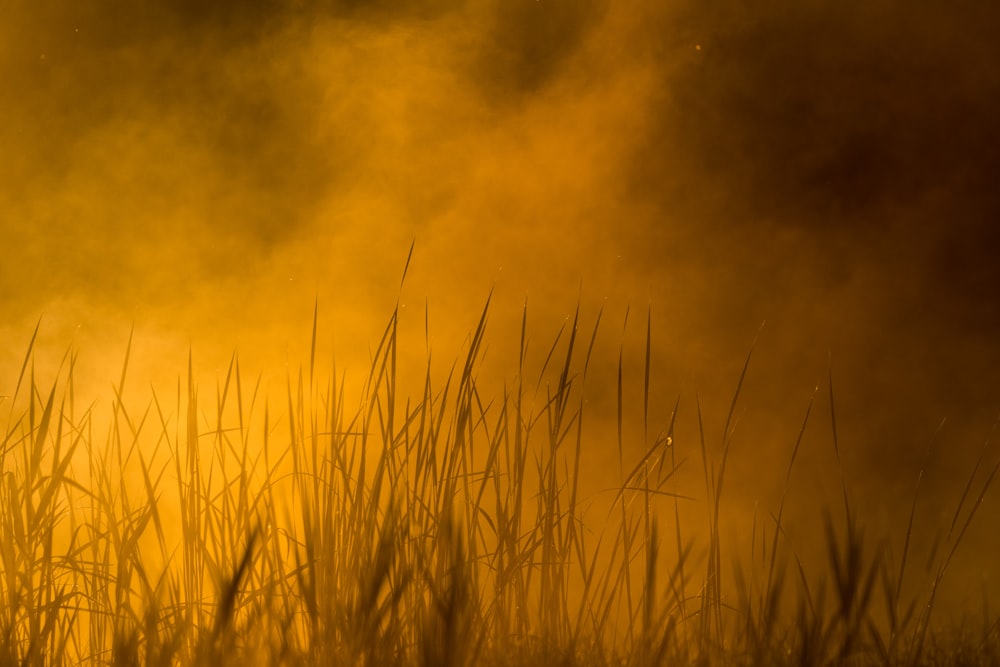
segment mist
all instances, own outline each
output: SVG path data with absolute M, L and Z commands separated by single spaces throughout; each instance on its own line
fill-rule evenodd
M 116 378 L 133 325 L 137 384 L 177 382 L 191 350 L 208 383 L 236 350 L 247 365 L 283 374 L 306 356 L 316 303 L 324 354 L 361 373 L 397 299 L 414 345 L 405 358 L 419 376 L 429 347 L 440 364 L 450 365 L 490 296 L 491 377 L 510 376 L 524 308 L 540 351 L 579 307 L 586 328 L 603 308 L 591 401 L 613 416 L 615 364 L 621 347 L 627 371 L 640 382 L 647 311 L 652 335 L 656 419 L 661 429 L 680 395 L 685 437 L 694 442 L 694 401 L 703 404 L 710 436 L 717 440 L 747 352 L 754 350 L 740 405 L 740 442 L 733 446 L 737 515 L 780 487 L 784 464 L 761 469 L 761 461 L 785 461 L 817 384 L 825 407 L 832 376 L 840 443 L 854 492 L 892 513 L 905 506 L 921 465 L 931 470 L 931 513 L 948 513 L 935 494 L 962 484 L 1000 409 L 998 325 L 1000 174 L 1000 22 L 991 3 L 873 2 L 857 7 L 822 1 L 737 3 L 514 0 L 389 2 L 380 0 L 132 3 L 107 0 L 91 3 L 10 1 L 0 33 L 0 246 L 1 394 L 9 394 L 34 325 L 56 361 L 70 344 L 80 350 L 82 382 L 104 389 Z M 829 413 L 810 423 L 807 443 L 815 453 L 798 493 L 819 485 L 835 496 L 838 482 L 829 477 Z M 614 458 L 611 441 L 591 456 L 593 472 Z M 972 556 L 998 546 L 985 529 L 976 535 Z M 411 243 L 414 249 L 405 281 L 399 285 Z

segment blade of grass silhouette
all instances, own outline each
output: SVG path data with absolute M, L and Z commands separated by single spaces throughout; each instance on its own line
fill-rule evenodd
M 909 556 L 918 498 L 925 470 L 930 459 L 933 448 L 937 438 L 944 426 L 946 420 L 942 420 L 928 443 L 924 458 L 918 473 L 914 489 L 908 516 L 902 552 L 895 582 L 891 581 L 888 572 L 889 561 L 886 562 L 886 572 L 884 586 L 886 590 L 885 596 L 889 615 L 889 635 L 885 648 L 886 660 L 895 660 L 901 632 L 908 622 L 915 605 L 915 600 L 910 606 L 909 610 L 901 616 L 899 612 L 899 607 L 902 593 L 904 577 Z M 904 623 L 899 623 L 902 618 Z
M 34 347 L 41 324 L 41 316 L 37 322 L 28 343 L 27 347 L 18 376 L 10 406 L 8 422 L 12 419 L 13 411 L 22 386 L 26 370 L 32 358 Z
M 314 377 L 316 352 L 318 333 L 318 294 L 314 300 L 314 306 L 311 337 L 310 344 L 309 377 L 309 382 L 310 388 L 314 387 Z
M 647 310 L 647 321 L 645 343 L 644 368 L 643 391 L 643 441 L 644 445 L 648 445 L 649 400 L 650 380 L 651 352 L 651 305 Z
M 626 478 L 625 473 L 624 455 L 623 414 L 624 409 L 623 392 L 623 374 L 624 338 L 628 323 L 630 308 L 626 307 L 624 319 L 622 336 L 623 340 L 619 347 L 616 390 L 617 422 L 616 420 L 617 432 L 618 460 L 620 477 L 620 485 L 624 486 Z M 620 535 L 623 552 L 623 572 L 626 605 L 628 610 L 633 610 L 632 588 L 630 566 L 632 547 L 632 537 L 628 529 L 628 523 L 627 510 L 624 495 L 619 497 L 619 505 L 621 509 L 621 531 Z M 633 642 L 634 638 L 630 623 L 628 633 L 628 640 Z
M 947 535 L 946 540 L 950 540 L 972 486 L 973 481 L 977 475 L 980 468 L 990 447 L 991 442 L 991 438 L 987 437 L 981 448 L 970 475 L 960 497 L 951 521 Z M 995 431 L 997 424 L 1000 420 L 999 418 L 992 426 L 990 436 Z
M 256 528 L 250 533 L 242 555 L 234 573 L 222 586 L 216 616 L 214 634 L 216 638 L 220 638 L 229 626 L 233 619 L 236 606 L 236 600 L 243 582 L 246 577 L 253 554 L 254 548 L 258 533 Z
M 416 239 L 414 237 L 411 242 L 404 265 L 400 281 L 400 288 L 401 290 L 405 282 L 405 281 L 412 257 Z
M 851 512 L 846 485 L 846 481 L 841 461 L 837 426 L 835 402 L 835 397 L 832 378 L 832 355 L 828 365 L 828 379 L 829 401 L 832 439 L 836 463 L 841 484 L 841 488 L 843 499 L 845 516 L 850 522 Z
M 764 590 L 766 596 L 771 589 L 773 578 L 778 546 L 778 539 L 781 531 L 784 509 L 791 478 L 792 471 L 801 445 L 815 399 L 819 389 L 818 384 L 810 397 L 804 417 L 796 439 L 786 472 L 783 489 L 775 522 L 776 526 L 771 545 L 771 555 Z

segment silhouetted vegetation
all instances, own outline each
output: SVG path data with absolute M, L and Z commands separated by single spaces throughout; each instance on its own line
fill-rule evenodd
M 580 475 L 585 416 L 583 396 L 600 316 L 591 328 L 574 319 L 554 340 L 541 369 L 526 368 L 527 310 L 522 323 L 517 372 L 500 395 L 483 395 L 476 369 L 486 339 L 488 302 L 462 356 L 443 380 L 427 371 L 421 395 L 401 396 L 397 364 L 398 308 L 379 339 L 358 405 L 346 405 L 344 383 L 316 369 L 316 326 L 310 364 L 288 378 L 287 395 L 276 405 L 245 377 L 235 356 L 212 397 L 196 387 L 192 366 L 172 397 L 157 392 L 138 410 L 123 400 L 129 353 L 114 391 L 109 430 L 98 431 L 93 407 L 74 406 L 74 352 L 67 353 L 56 385 L 38 386 L 31 338 L 2 433 L 0 509 L 0 664 L 226 665 L 739 665 L 849 665 L 996 664 L 1000 658 L 997 618 L 960 632 L 938 627 L 933 614 L 938 587 L 997 473 L 984 449 L 959 495 L 929 590 L 903 593 L 917 504 L 901 524 L 905 547 L 897 558 L 866 533 L 844 485 L 842 507 L 816 510 L 825 527 L 826 573 L 813 578 L 783 537 L 786 496 L 753 526 L 750 554 L 724 552 L 720 535 L 720 500 L 725 492 L 733 419 L 751 357 L 742 368 L 719 447 L 707 440 L 698 408 L 700 442 L 675 441 L 676 404 L 666 428 L 635 461 L 623 445 L 624 385 L 629 381 L 618 357 L 618 480 L 602 501 L 584 500 Z M 705 495 L 696 501 L 678 492 L 679 451 L 701 461 Z M 787 460 L 786 491 L 814 405 L 811 401 Z M 647 326 L 642 414 L 649 421 L 651 336 Z M 682 530 L 682 514 L 697 506 L 708 519 L 702 530 Z M 821 395 L 835 407 L 832 380 Z M 831 424 L 835 454 L 840 457 L 835 418 Z

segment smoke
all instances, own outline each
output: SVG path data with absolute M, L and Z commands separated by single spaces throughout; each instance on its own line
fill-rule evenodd
M 812 388 L 833 372 L 842 442 L 862 489 L 907 491 L 940 419 L 950 418 L 941 436 L 955 457 L 937 462 L 945 479 L 964 473 L 1000 405 L 996 250 L 1000 129 L 1000 24 L 990 3 L 872 1 L 860 6 L 814 0 L 743 3 L 504 0 L 138 2 L 104 0 L 90 3 L 12 2 L 0 33 L 0 229 L 3 235 L 0 316 L 7 345 L 0 367 L 16 369 L 31 329 L 41 314 L 43 340 L 58 349 L 75 339 L 99 388 L 116 375 L 131 324 L 137 326 L 135 374 L 177 379 L 190 346 L 211 368 L 226 364 L 233 349 L 264 368 L 302 360 L 316 299 L 328 345 L 358 368 L 398 297 L 416 341 L 407 361 L 422 368 L 425 305 L 435 356 L 455 354 L 492 289 L 491 328 L 499 374 L 516 341 L 524 299 L 541 348 L 579 304 L 586 318 L 605 308 L 598 350 L 611 365 L 593 379 L 593 402 L 611 405 L 617 347 L 627 345 L 626 368 L 638 378 L 646 307 L 652 313 L 655 397 L 661 407 L 697 396 L 720 429 L 744 358 L 762 322 L 744 395 L 742 430 L 755 447 L 734 455 L 734 484 L 780 483 L 781 465 L 760 471 L 760 455 L 783 456 L 793 441 Z M 401 293 L 398 279 L 411 241 L 415 255 Z M 829 433 L 817 425 L 812 446 L 828 447 Z

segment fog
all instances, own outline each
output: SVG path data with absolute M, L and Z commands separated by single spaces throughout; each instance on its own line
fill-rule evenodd
M 1000 22 L 991 3 L 875 1 L 860 7 L 816 0 L 740 3 L 519 0 L 383 1 L 129 2 L 113 0 L 85 3 L 8 0 L 0 33 L 0 335 L 0 395 L 9 395 L 33 328 L 41 317 L 40 344 L 57 362 L 67 345 L 79 350 L 81 382 L 102 390 L 116 381 L 133 324 L 135 353 L 130 376 L 139 387 L 178 381 L 191 349 L 203 381 L 212 384 L 236 349 L 247 367 L 283 373 L 307 356 L 314 304 L 318 304 L 323 354 L 361 370 L 398 298 L 413 345 L 405 361 L 423 370 L 425 311 L 434 355 L 448 369 L 491 293 L 489 377 L 509 376 L 525 301 L 534 345 L 544 349 L 578 305 L 588 328 L 602 307 L 601 371 L 590 380 L 593 404 L 612 408 L 618 348 L 639 388 L 647 311 L 651 317 L 656 423 L 662 428 L 679 394 L 686 437 L 694 448 L 694 402 L 702 403 L 709 437 L 717 443 L 744 358 L 754 346 L 733 456 L 736 504 L 773 503 L 798 429 L 815 386 L 825 407 L 833 375 L 839 440 L 853 491 L 887 517 L 904 509 L 929 443 L 944 420 L 929 462 L 929 514 L 947 515 L 1000 409 L 998 325 L 1000 170 Z M 829 409 L 820 407 L 808 432 L 814 456 L 796 492 L 837 493 L 839 481 L 830 474 Z M 975 535 L 969 558 L 997 547 L 985 527 Z M 971 585 L 1000 574 L 977 564 Z M 615 455 L 593 451 L 593 471 Z M 414 249 L 406 281 L 399 281 L 412 242 Z

